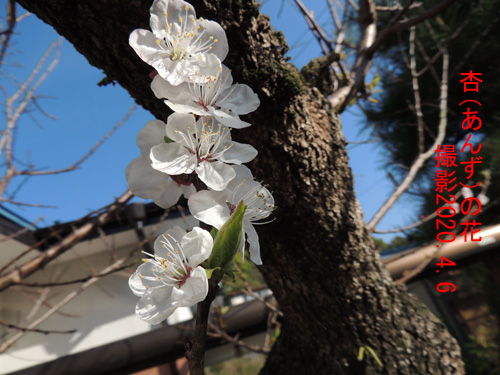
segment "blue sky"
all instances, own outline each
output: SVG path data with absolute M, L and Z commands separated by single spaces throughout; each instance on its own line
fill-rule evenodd
M 67 42 L 63 40 L 60 62 L 37 92 L 44 96 L 38 101 L 44 110 L 58 119 L 54 120 L 33 111 L 34 120 L 27 116 L 23 117 L 16 138 L 16 156 L 23 162 L 31 161 L 45 169 L 58 169 L 71 165 L 83 155 L 127 113 L 134 103 L 126 91 L 117 86 L 98 87 L 97 83 L 103 78 L 102 72 L 92 66 Z M 135 141 L 138 132 L 153 116 L 142 109 L 137 109 L 130 119 L 96 152 L 76 171 L 60 175 L 33 177 L 25 181 L 14 199 L 25 202 L 57 206 L 57 208 L 37 208 L 7 205 L 6 207 L 28 220 L 35 220 L 41 216 L 46 219 L 37 226 L 51 225 L 55 221 L 67 221 L 76 219 L 95 209 L 107 204 L 127 189 L 124 171 L 129 162 L 139 154 Z M 381 145 L 368 144 L 349 148 L 349 155 L 356 183 L 356 192 L 365 212 L 365 218 L 369 219 L 392 190 L 392 186 L 379 166 L 382 157 L 380 153 Z M 292 58 L 291 62 L 300 67 L 321 53 L 319 48 L 302 17 L 289 1 L 273 1 L 264 1 L 262 12 L 270 15 L 274 28 L 283 31 L 291 48 L 289 54 Z M 13 52 L 8 61 L 20 63 L 23 67 L 8 66 L 8 71 L 20 81 L 26 78 L 50 44 L 59 38 L 55 31 L 32 15 L 23 20 L 19 25 L 13 43 Z M 410 223 L 417 203 L 406 200 L 396 206 L 379 225 L 381 229 Z M 365 140 L 369 135 L 359 134 L 363 117 L 350 109 L 342 115 L 344 133 L 348 141 Z M 303 2 L 316 11 L 319 21 L 328 29 L 329 21 L 326 2 L 312 1 Z M 11 87 L 3 74 L 1 80 L 3 87 Z M 5 0 L 1 0 L 0 10 L 4 11 Z

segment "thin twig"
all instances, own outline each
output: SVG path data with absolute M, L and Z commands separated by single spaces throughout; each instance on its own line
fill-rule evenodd
M 17 330 L 23 332 L 23 333 L 28 332 L 32 332 L 46 334 L 44 335 L 51 334 L 71 334 L 76 332 L 76 330 L 67 330 L 63 331 L 57 330 L 44 330 L 33 328 L 23 327 L 9 323 L 6 322 L 0 319 L 0 325 L 4 326 L 8 328 Z
M 409 187 L 416 177 L 419 170 L 423 167 L 425 163 L 434 153 L 437 146 L 441 144 L 444 139 L 446 131 L 447 119 L 448 83 L 449 54 L 445 49 L 443 56 L 443 68 L 441 86 L 440 115 L 439 113 L 440 119 L 438 129 L 438 134 L 432 146 L 424 153 L 420 153 L 400 185 L 391 195 L 377 212 L 372 219 L 367 225 L 369 232 L 373 231 L 382 218 L 395 203 L 399 198 Z

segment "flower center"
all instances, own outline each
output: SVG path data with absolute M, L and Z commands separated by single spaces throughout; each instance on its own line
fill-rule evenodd
M 194 175 L 192 174 L 181 174 L 179 175 L 171 175 L 170 177 L 173 181 L 179 185 L 183 185 L 188 186 L 192 184 L 194 177 Z
M 165 47 L 169 52 L 169 58 L 172 60 L 185 60 L 190 58 L 196 54 L 206 53 L 212 50 L 214 44 L 219 41 L 212 36 L 206 36 L 206 27 L 203 27 L 199 24 L 203 19 L 196 20 L 193 15 L 188 15 L 189 7 L 186 5 L 184 17 L 180 17 L 175 23 L 167 23 L 165 30 L 167 33 L 163 39 Z M 168 15 L 166 12 L 164 16 L 168 19 Z M 160 44 L 159 39 L 156 44 Z
M 175 286 L 179 288 L 186 283 L 191 274 L 192 268 L 188 265 L 188 261 L 179 242 L 169 234 L 163 235 L 162 236 L 161 244 L 167 251 L 165 258 L 155 254 L 155 255 L 144 252 L 142 252 L 153 259 L 144 259 L 145 262 L 153 263 L 154 267 L 152 271 L 154 276 L 165 285 L 170 286 Z
M 206 111 L 209 111 L 209 107 L 213 107 L 215 109 L 220 109 L 221 105 L 232 93 L 236 86 L 227 87 L 226 81 L 230 78 L 230 71 L 225 66 L 223 71 L 221 66 L 216 76 L 205 75 L 202 80 L 203 84 L 194 82 L 187 82 L 188 88 L 191 95 L 195 98 L 194 103 L 201 107 Z M 191 81 L 191 78 L 187 79 Z
M 191 274 L 192 268 L 188 266 L 186 266 L 186 273 L 182 276 L 177 276 L 178 281 L 175 285 L 179 288 L 184 285 Z M 183 273 L 184 270 L 183 271 L 181 268 L 180 273 Z
M 241 184 L 236 187 L 231 196 L 231 202 L 227 202 L 231 214 L 237 206 L 233 202 L 238 202 L 243 201 L 247 207 L 243 216 L 255 224 L 260 224 L 254 222 L 263 219 L 269 216 L 275 208 L 274 200 L 270 192 L 258 182 L 252 181 L 251 182 L 254 186 L 247 190 L 245 186 L 247 182 L 245 179 Z
M 214 123 L 214 119 L 200 118 L 195 126 L 195 132 L 191 131 L 191 127 L 187 127 L 186 132 L 176 131 L 174 132 L 183 138 L 185 147 L 187 147 L 193 155 L 196 155 L 198 163 L 205 161 L 213 161 L 220 158 L 222 154 L 232 147 L 230 131 L 231 133 L 231 128 L 223 127 L 220 123 L 216 125 Z M 210 122 L 205 122 L 204 120 L 208 120 Z M 200 121 L 203 121 L 200 127 Z
M 229 202 L 226 202 L 227 205 L 230 211 L 230 215 L 232 215 L 236 209 L 237 207 L 236 205 Z

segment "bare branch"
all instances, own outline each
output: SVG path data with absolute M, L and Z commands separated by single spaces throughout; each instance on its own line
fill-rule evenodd
M 410 0 L 405 6 L 381 32 L 377 38 L 374 42 L 370 47 L 368 53 L 373 54 L 379 48 L 382 43 L 388 36 L 394 32 L 399 31 L 406 30 L 426 20 L 435 16 L 443 11 L 457 0 L 445 0 L 428 10 L 419 15 L 402 22 L 397 22 L 407 11 L 411 5 L 414 1 Z
M 95 153 L 100 146 L 114 133 L 130 118 L 137 108 L 136 106 L 130 108 L 128 113 L 100 140 L 82 157 L 78 161 L 72 165 L 63 169 L 55 170 L 41 171 L 29 170 L 19 171 L 17 175 L 23 175 L 36 176 L 58 174 L 64 173 L 76 170 L 79 166 L 85 162 L 91 155 Z
M 2 65 L 8 48 L 10 44 L 10 40 L 14 31 L 14 29 L 17 23 L 16 14 L 16 5 L 15 0 L 8 0 L 7 5 L 6 3 L 7 9 L 7 29 L 2 31 L 1 34 L 2 46 L 0 52 L 0 66 Z
M 237 348 L 241 347 L 248 350 L 253 352 L 267 355 L 270 351 L 270 349 L 263 347 L 255 345 L 251 345 L 240 340 L 239 339 L 239 334 L 233 337 L 223 330 L 216 325 L 209 321 L 208 324 L 209 328 L 215 332 L 210 332 L 210 336 L 215 337 L 219 337 L 232 344 Z
M 420 220 L 412 224 L 402 227 L 393 229 L 383 230 L 373 230 L 372 234 L 373 233 L 382 234 L 394 233 L 403 232 L 408 230 L 413 229 L 431 220 L 437 216 L 437 210 L 432 213 L 428 215 Z M 454 195 L 456 199 L 457 198 L 461 195 L 460 191 Z
M 132 198 L 132 193 L 128 191 L 123 194 L 112 204 L 106 207 L 105 211 L 80 227 L 76 228 L 58 243 L 52 246 L 38 256 L 30 260 L 4 275 L 0 277 L 0 291 L 5 289 L 14 283 L 20 281 L 63 253 L 69 249 L 98 226 L 103 224 L 109 220 L 116 211 Z
M 378 211 L 367 225 L 368 231 L 373 231 L 381 219 L 400 197 L 409 187 L 416 177 L 419 170 L 423 167 L 425 163 L 434 153 L 437 145 L 441 144 L 444 139 L 447 122 L 447 106 L 448 76 L 449 56 L 447 51 L 445 50 L 443 57 L 443 70 L 441 84 L 440 117 L 438 129 L 438 134 L 432 146 L 424 153 L 420 153 L 415 161 L 410 168 L 408 173 L 400 185 L 392 194 Z
M 40 204 L 24 202 L 14 200 L 6 198 L 1 198 L 0 196 L 0 203 L 4 202 L 20 206 L 34 207 L 45 208 L 57 208 L 57 206 L 51 205 Z
M 62 286 L 74 284 L 81 283 L 85 282 L 95 277 L 103 277 L 130 267 L 133 265 L 131 264 L 127 264 L 112 270 L 106 273 L 101 272 L 101 273 L 96 274 L 82 278 L 68 281 L 55 282 L 41 283 L 33 283 L 20 281 L 18 282 L 14 282 L 10 285 L 18 285 L 26 287 L 47 287 Z
M 17 330 L 23 332 L 23 333 L 28 332 L 32 332 L 46 334 L 71 334 L 77 332 L 76 330 L 69 330 L 65 331 L 55 330 L 44 330 L 33 328 L 23 327 L 9 323 L 6 322 L 0 319 L 0 325 L 4 326 L 8 328 Z
M 35 227 L 37 223 L 45 219 L 42 215 L 41 217 L 40 217 L 34 221 L 33 221 L 27 226 L 5 237 L 0 239 L 0 242 L 2 242 L 10 240 L 18 237 L 30 231 Z M 0 270 L 0 274 L 2 272 L 1 268 Z
M 37 319 L 26 327 L 27 330 L 32 330 L 46 320 L 51 316 L 57 311 L 68 303 L 86 289 L 96 283 L 100 278 L 101 274 L 105 273 L 109 273 L 114 270 L 120 267 L 130 258 L 131 254 L 128 254 L 104 269 L 99 274 L 85 282 L 72 292 L 67 295 L 59 302 Z M 4 352 L 22 337 L 25 333 L 25 331 L 18 333 L 7 340 L 0 346 L 0 353 Z
M 422 154 L 424 151 L 424 130 L 423 132 L 424 124 L 423 115 L 421 107 L 421 100 L 417 74 L 416 69 L 415 42 L 415 34 L 416 28 L 411 26 L 410 31 L 409 47 L 410 61 L 410 70 L 412 78 L 412 85 L 415 103 L 415 114 L 417 118 L 418 140 L 418 146 L 419 154 Z
M 300 0 L 294 0 L 297 5 L 298 5 L 299 9 L 304 16 L 307 23 L 308 23 L 309 27 L 318 41 L 325 55 L 329 52 L 333 52 L 333 48 L 331 43 L 329 39 L 324 32 L 322 28 L 316 21 L 312 12 L 307 9 Z
M 401 11 L 404 9 L 403 8 L 400 4 L 393 6 L 376 6 L 376 10 L 379 12 L 392 12 Z M 417 2 L 419 3 L 415 3 L 409 4 L 408 9 L 415 9 L 420 7 L 424 4 L 421 2 Z

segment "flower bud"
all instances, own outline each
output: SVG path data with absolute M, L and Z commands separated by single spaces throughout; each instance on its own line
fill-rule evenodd
M 240 246 L 242 241 L 244 241 L 243 234 L 243 218 L 246 207 L 242 200 L 233 213 L 220 229 L 215 237 L 213 249 L 211 255 L 207 261 L 208 265 L 208 268 L 213 268 L 220 267 L 223 271 L 230 265 Z

